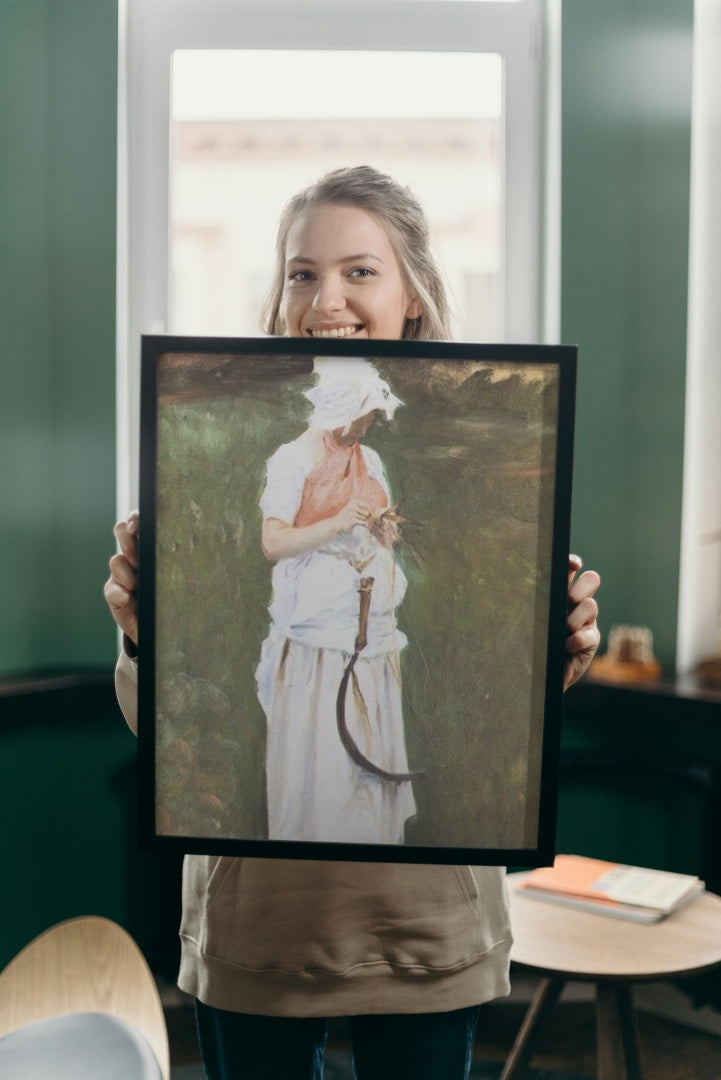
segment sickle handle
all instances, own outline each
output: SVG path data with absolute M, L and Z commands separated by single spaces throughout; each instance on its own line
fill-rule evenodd
M 365 647 L 367 643 L 367 630 L 372 590 L 374 582 L 374 577 L 365 577 L 360 580 L 359 592 L 360 590 L 360 604 L 358 633 L 355 642 L 355 649 L 356 653 L 361 652 Z

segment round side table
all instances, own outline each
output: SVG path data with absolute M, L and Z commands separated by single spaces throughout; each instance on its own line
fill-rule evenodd
M 510 959 L 542 976 L 501 1076 L 501 1080 L 520 1080 L 530 1060 L 536 1034 L 567 981 L 594 982 L 596 990 L 596 1021 L 599 1080 L 643 1080 L 639 1053 L 637 1025 L 633 1008 L 632 987 L 634 983 L 690 976 L 721 966 L 721 898 L 707 891 L 656 924 L 643 924 L 587 912 L 524 896 L 517 886 L 526 874 L 508 874 L 513 942 Z

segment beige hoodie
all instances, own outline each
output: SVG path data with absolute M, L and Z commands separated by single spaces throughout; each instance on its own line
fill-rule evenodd
M 508 969 L 511 940 L 504 869 L 493 867 L 378 864 L 187 855 L 184 862 L 179 987 L 207 1004 L 230 1011 L 282 1016 L 329 1016 L 377 1013 L 413 1013 L 451 1010 L 487 1001 L 509 993 Z M 137 665 L 124 652 L 117 663 L 116 685 L 119 702 L 131 729 L 137 730 Z

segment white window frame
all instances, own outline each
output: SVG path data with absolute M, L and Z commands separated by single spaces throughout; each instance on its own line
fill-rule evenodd
M 718 478 L 721 460 L 721 426 L 718 419 L 721 400 L 721 369 L 718 352 L 721 322 L 718 292 L 721 285 L 721 257 L 718 240 L 721 218 L 717 189 L 721 176 L 721 149 L 718 138 L 720 114 L 718 87 L 718 67 L 721 56 L 721 0 L 696 0 L 694 7 L 688 313 L 686 375 L 683 493 L 678 612 L 676 670 L 682 675 L 692 672 L 697 663 L 721 652 L 721 485 Z
M 169 262 L 170 100 L 172 54 L 177 49 L 335 49 L 482 52 L 500 53 L 504 61 L 504 249 L 505 341 L 556 341 L 559 327 L 560 236 L 560 0 L 471 0 L 266 0 L 119 0 L 117 411 L 118 514 L 123 517 L 137 502 L 139 427 L 139 346 L 141 333 L 164 333 L 167 326 Z

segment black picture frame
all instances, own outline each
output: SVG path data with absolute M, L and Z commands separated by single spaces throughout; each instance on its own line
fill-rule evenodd
M 139 695 L 140 838 L 143 849 L 282 858 L 530 866 L 553 862 L 565 649 L 576 366 L 576 347 L 334 339 L 144 336 L 142 340 L 139 569 Z M 278 507 L 278 483 L 268 481 L 268 462 L 281 446 L 283 498 L 300 499 L 321 483 L 303 455 L 316 368 L 345 376 L 354 367 L 372 371 L 399 404 L 393 412 L 374 405 L 374 422 L 358 452 L 369 477 L 380 461 L 391 493 L 374 513 L 382 519 L 389 506 L 401 521 L 373 549 L 378 581 L 393 580 L 391 593 L 371 594 L 402 646 L 375 645 L 349 674 L 348 605 L 327 598 L 344 595 L 349 555 L 320 548 L 269 561 L 262 549 L 264 506 Z M 350 758 L 364 736 L 389 759 L 370 763 L 390 780 Z M 363 677 L 385 685 L 394 670 L 401 689 L 364 691 Z M 294 585 L 291 616 L 288 586 L 274 583 L 279 563 Z M 344 705 L 333 687 L 342 659 L 346 684 Z M 273 510 L 264 515 L 269 528 L 294 524 Z M 393 728 L 385 743 L 375 733 L 375 720 Z M 314 610 L 297 614 L 301 587 Z M 402 604 L 394 600 L 400 575 L 406 583 Z M 339 714 L 350 708 L 355 733 Z M 365 539 L 372 529 L 358 526 L 353 535 Z M 270 619 L 271 602 L 286 613 Z

